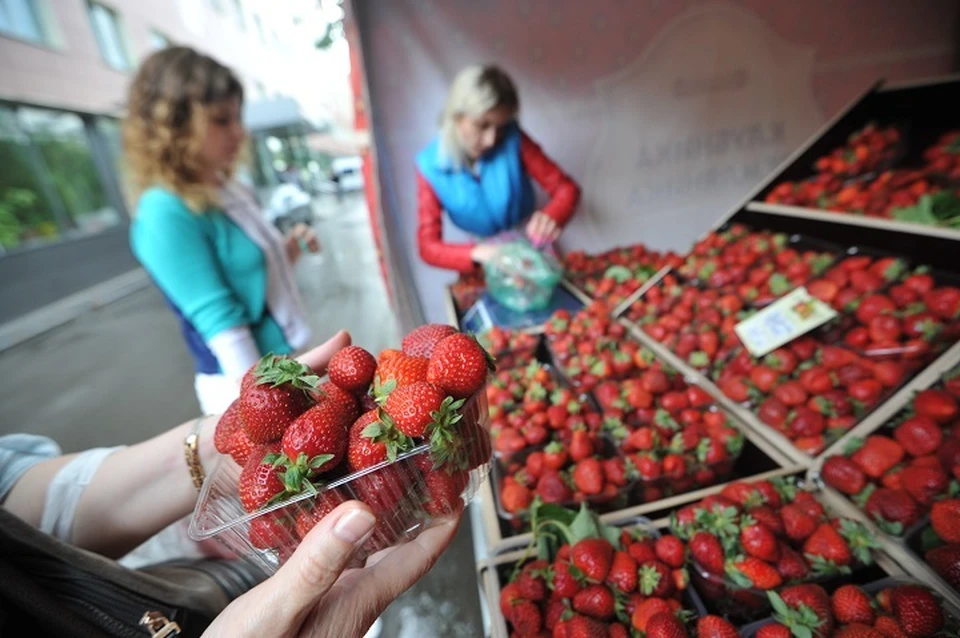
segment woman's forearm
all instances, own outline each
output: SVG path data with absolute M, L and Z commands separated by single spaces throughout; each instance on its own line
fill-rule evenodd
M 144 442 L 118 451 L 105 459 L 79 500 L 73 526 L 73 544 L 109 557 L 119 557 L 133 549 L 164 528 L 191 512 L 196 502 L 198 493 L 193 483 L 184 458 L 184 440 L 192 431 L 192 421 Z M 198 449 L 203 466 L 210 471 L 217 454 L 212 442 L 217 417 L 207 417 L 201 424 Z

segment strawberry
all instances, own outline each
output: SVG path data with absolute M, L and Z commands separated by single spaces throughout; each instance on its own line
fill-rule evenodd
M 913 401 L 913 408 L 916 414 L 927 417 L 940 424 L 948 423 L 956 417 L 958 413 L 957 400 L 946 391 L 934 389 L 928 389 L 917 394 Z
M 713 535 L 704 531 L 699 531 L 689 540 L 689 547 L 692 557 L 703 568 L 708 572 L 715 575 L 720 575 L 724 573 L 724 550 L 719 540 Z
M 638 572 L 637 563 L 628 553 L 621 551 L 616 551 L 609 572 L 605 580 L 607 584 L 616 587 L 620 592 L 627 593 L 632 593 L 637 589 L 638 579 Z
M 285 457 L 284 462 L 288 469 L 284 479 L 288 490 L 295 492 L 303 487 L 306 480 L 318 474 L 333 470 L 344 456 L 347 448 L 349 422 L 334 404 L 322 401 L 299 416 L 284 433 L 281 443 L 281 448 Z
M 560 472 L 549 470 L 543 473 L 536 483 L 535 492 L 545 503 L 560 504 L 568 502 L 572 499 L 572 492 Z
M 399 454 L 413 448 L 414 444 L 411 440 L 381 418 L 382 414 L 379 409 L 374 409 L 367 412 L 355 421 L 349 431 L 348 438 L 347 461 L 348 467 L 351 472 L 356 472 L 388 460 L 393 461 Z
M 437 344 L 429 360 L 427 371 L 427 380 L 441 388 L 446 394 L 458 399 L 465 399 L 473 395 L 483 387 L 489 371 L 494 369 L 489 356 L 473 337 L 457 332 L 445 338 Z
M 611 544 L 604 539 L 588 538 L 578 542 L 572 548 L 573 565 L 579 569 L 591 582 L 602 583 L 608 575 L 613 560 L 614 550 Z
M 527 487 L 519 483 L 511 483 L 506 485 L 501 489 L 500 496 L 501 504 L 504 510 L 512 514 L 523 511 L 529 508 L 533 500 L 533 495 Z
M 926 562 L 948 583 L 955 589 L 960 591 L 960 543 L 952 543 L 928 551 L 925 555 Z
M 580 461 L 574 466 L 572 477 L 577 489 L 581 492 L 587 495 L 596 495 L 602 493 L 604 486 L 604 475 L 602 465 L 598 459 L 591 457 Z
M 613 594 L 604 584 L 591 584 L 576 593 L 572 601 L 573 609 L 579 613 L 600 620 L 606 620 L 614 616 L 615 606 L 615 600 Z
M 253 512 L 261 508 L 274 498 L 285 493 L 285 488 L 280 471 L 274 464 L 271 456 L 279 451 L 279 444 L 273 444 L 260 447 L 253 452 L 241 472 L 238 482 L 239 499 L 244 509 L 248 512 Z
M 697 638 L 738 638 L 739 633 L 735 627 L 723 618 L 715 615 L 707 615 L 702 617 L 697 621 L 696 630 Z
M 822 523 L 804 543 L 803 552 L 810 560 L 820 559 L 834 565 L 841 567 L 849 565 L 852 561 L 852 556 L 848 543 L 830 523 Z
M 544 627 L 548 632 L 552 632 L 553 630 L 567 613 L 568 609 L 567 603 L 563 600 L 558 598 L 552 598 L 548 601 L 543 620 Z
M 790 628 L 780 623 L 769 623 L 758 628 L 754 638 L 793 638 L 793 633 Z
M 302 502 L 297 512 L 295 524 L 296 533 L 299 539 L 303 540 L 309 532 L 318 522 L 346 500 L 337 489 L 322 491 L 311 501 Z
M 415 329 L 405 336 L 401 346 L 405 355 L 430 358 L 437 344 L 445 338 L 457 332 L 454 327 L 444 324 L 426 324 Z
M 942 609 L 937 599 L 925 588 L 914 585 L 901 585 L 894 588 L 890 594 L 893 616 L 901 626 L 906 634 L 913 637 L 932 636 L 942 628 L 944 621 Z
M 663 598 L 667 598 L 675 592 L 675 585 L 670 567 L 658 560 L 651 560 L 644 563 L 640 566 L 639 573 L 638 590 L 642 595 Z
M 858 623 L 873 625 L 875 618 L 875 614 L 871 605 L 871 599 L 865 592 L 856 585 L 848 584 L 840 587 L 834 591 L 831 601 L 833 612 L 836 622 L 840 624 Z
M 385 359 L 381 352 L 381 360 L 378 366 L 375 377 L 375 392 L 381 397 L 389 393 L 396 388 L 427 380 L 427 371 L 429 364 L 429 359 L 422 357 L 411 356 L 399 352 Z
M 216 448 L 220 453 L 230 455 L 239 466 L 245 465 L 251 453 L 257 446 L 249 438 L 243 428 L 239 407 L 239 400 L 234 400 L 221 416 L 217 424 L 214 436 L 214 443 Z
M 785 535 L 791 540 L 797 542 L 803 541 L 810 537 L 816 530 L 819 525 L 818 519 L 812 516 L 808 513 L 800 506 L 796 504 L 789 504 L 780 509 L 780 515 L 783 522 Z
M 442 467 L 435 467 L 433 459 L 429 455 L 421 454 L 416 457 L 414 463 L 421 471 L 425 487 L 424 508 L 430 515 L 439 516 L 461 512 L 464 506 L 461 496 L 469 481 L 469 475 L 467 471 L 448 466 Z
M 909 638 L 903 630 L 899 623 L 891 616 L 879 616 L 876 620 L 874 627 L 884 638 Z
M 549 566 L 546 560 L 535 560 L 525 565 L 514 582 L 517 584 L 521 598 L 535 602 L 539 602 L 545 599 L 547 595 L 547 588 L 546 583 L 543 577 L 543 571 Z
M 319 382 L 319 378 L 306 366 L 291 358 L 268 355 L 260 360 L 254 370 L 254 381 L 240 396 L 240 414 L 244 430 L 251 442 L 258 444 L 267 443 L 280 439 L 287 428 L 313 404 L 312 394 Z
M 552 584 L 554 593 L 561 598 L 569 599 L 573 597 L 581 588 L 580 582 L 575 575 L 571 573 L 571 565 L 566 561 L 558 559 L 553 566 L 553 577 Z M 633 572 L 634 589 L 637 576 L 635 566 Z M 620 577 L 618 574 L 618 581 Z
M 574 615 L 574 616 L 557 624 L 552 635 L 564 638 L 608 638 L 608 631 L 606 625 L 599 621 L 580 615 Z
M 655 552 L 658 559 L 670 567 L 677 569 L 683 566 L 685 559 L 685 547 L 683 541 L 676 537 L 671 535 L 665 535 L 656 540 L 655 547 Z
M 894 431 L 894 437 L 911 456 L 918 457 L 934 453 L 940 445 L 942 437 L 941 431 L 937 423 L 930 417 L 916 415 L 902 422 Z
M 802 584 L 785 588 L 778 594 L 767 592 L 776 613 L 774 617 L 780 622 L 788 626 L 806 625 L 814 630 L 813 635 L 826 637 L 831 635 L 833 627 L 833 621 L 830 597 L 821 586 L 812 584 Z
M 316 394 L 317 400 L 325 400 L 336 404 L 345 415 L 349 415 L 349 420 L 355 420 L 359 415 L 359 402 L 357 397 L 329 381 L 319 384 Z
M 260 549 L 270 549 L 293 545 L 295 540 L 294 521 L 282 511 L 263 514 L 251 520 L 248 535 L 251 545 Z
M 507 618 L 511 623 L 518 634 L 522 636 L 534 636 L 540 631 L 543 620 L 539 608 L 532 602 L 525 600 L 520 600 L 512 605 L 510 609 L 510 614 Z
M 745 551 L 750 555 L 765 561 L 774 563 L 778 561 L 780 556 L 778 542 L 774 532 L 765 526 L 758 523 L 751 516 L 747 515 L 741 518 L 740 542 Z
M 649 624 L 650 619 L 660 614 L 672 614 L 673 612 L 671 607 L 666 600 L 658 598 L 647 598 L 638 605 L 632 616 L 632 624 L 634 628 L 640 631 L 645 631 Z
M 833 634 L 834 638 L 883 638 L 883 634 L 872 626 L 860 623 L 853 623 L 842 627 Z
M 743 587 L 767 590 L 773 589 L 782 585 L 782 579 L 776 569 L 769 564 L 755 557 L 749 556 L 732 561 L 726 572 L 734 582 Z
M 879 479 L 889 470 L 900 462 L 904 455 L 904 450 L 900 444 L 886 436 L 878 435 L 872 435 L 867 438 L 862 447 L 855 452 L 851 458 L 870 478 Z
M 362 394 L 366 392 L 373 380 L 377 367 L 377 362 L 373 355 L 359 346 L 352 345 L 344 348 L 335 353 L 328 364 L 327 372 L 331 382 L 345 391 L 355 394 Z
M 681 621 L 673 613 L 660 613 L 650 618 L 647 624 L 646 638 L 687 638 L 689 634 Z
M 914 466 L 905 468 L 900 474 L 902 487 L 917 503 L 929 506 L 937 497 L 946 492 L 949 485 L 949 477 L 938 464 L 931 467 Z
M 803 557 L 785 543 L 781 543 L 780 550 L 780 559 L 776 565 L 776 570 L 784 582 L 805 580 L 809 573 L 809 568 L 807 563 Z
M 906 492 L 900 489 L 892 489 L 883 487 L 875 490 L 868 499 L 864 508 L 865 512 L 885 530 L 892 534 L 899 535 L 921 519 L 922 514 L 918 505 Z
M 956 498 L 949 498 L 934 503 L 930 512 L 930 519 L 933 529 L 942 540 L 948 543 L 956 543 L 960 542 L 960 499 Z
M 822 466 L 821 475 L 826 484 L 847 495 L 855 495 L 860 493 L 866 485 L 866 478 L 860 467 L 849 458 L 842 456 L 834 456 L 827 459 Z
M 445 400 L 445 394 L 437 386 L 421 381 L 397 388 L 391 392 L 384 403 L 384 410 L 390 417 L 394 426 L 405 435 L 411 437 L 419 437 L 423 436 L 428 427 L 439 421 L 433 415 L 440 412 Z M 444 415 L 447 419 L 452 418 L 451 409 L 452 400 L 446 404 L 447 409 Z

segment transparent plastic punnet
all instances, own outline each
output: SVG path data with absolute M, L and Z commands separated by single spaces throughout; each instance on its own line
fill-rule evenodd
M 533 310 L 541 310 L 547 307 L 562 276 L 562 269 L 558 262 L 548 254 L 538 250 L 525 241 L 514 241 L 498 246 L 497 256 L 483 264 L 488 290 L 497 301 L 515 312 L 525 312 Z
M 371 507 L 378 519 L 374 532 L 358 553 L 359 561 L 380 550 L 412 539 L 429 526 L 433 519 L 459 514 L 475 494 L 489 473 L 491 454 L 488 405 L 485 386 L 461 407 L 462 420 L 457 424 L 463 445 L 454 457 L 466 461 L 466 469 L 453 475 L 457 478 L 444 486 L 454 485 L 460 497 L 452 497 L 430 477 L 431 472 L 449 475 L 444 468 L 434 469 L 429 445 L 425 443 L 399 456 L 392 462 L 387 461 L 318 486 L 316 494 L 300 494 L 251 513 L 245 512 L 238 495 L 238 485 L 242 468 L 228 456 L 222 455 L 204 483 L 190 523 L 189 536 L 195 540 L 215 539 L 236 554 L 271 574 L 291 555 L 308 530 L 339 504 L 351 500 L 359 500 Z

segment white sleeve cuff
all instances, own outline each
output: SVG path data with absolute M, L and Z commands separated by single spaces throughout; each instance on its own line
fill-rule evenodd
M 240 379 L 250 367 L 260 359 L 261 355 L 249 327 L 245 326 L 239 326 L 222 331 L 208 340 L 207 344 L 216 357 L 224 375 L 233 379 Z

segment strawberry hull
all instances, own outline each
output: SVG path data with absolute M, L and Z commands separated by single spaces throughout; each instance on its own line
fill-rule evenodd
M 459 423 L 462 443 L 455 456 L 469 470 L 453 471 L 432 468 L 429 444 L 423 444 L 399 456 L 394 462 L 387 461 L 357 472 L 333 478 L 315 494 L 304 493 L 273 504 L 253 513 L 246 513 L 237 495 L 241 468 L 227 456 L 222 456 L 205 481 L 191 520 L 189 535 L 196 540 L 215 539 L 236 554 L 271 574 L 291 555 L 309 529 L 340 503 L 356 499 L 366 503 L 378 518 L 374 532 L 358 553 L 360 561 L 375 552 L 411 539 L 428 527 L 433 519 L 459 515 L 487 477 L 490 465 L 489 413 L 485 387 L 465 403 L 461 411 L 463 417 Z M 269 534 L 259 533 L 266 518 L 279 518 L 280 524 L 270 525 Z

